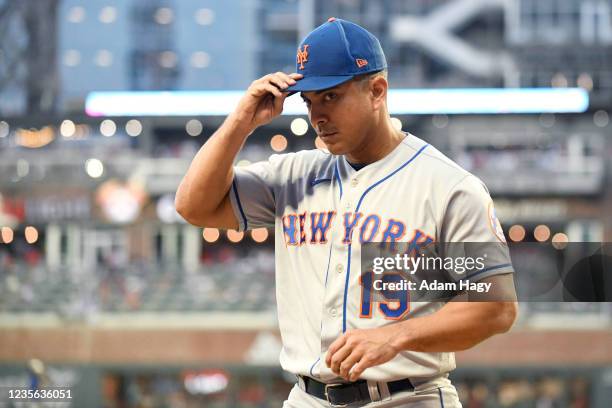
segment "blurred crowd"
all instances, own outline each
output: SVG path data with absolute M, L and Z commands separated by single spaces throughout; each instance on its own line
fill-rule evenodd
M 101 253 L 95 267 L 82 267 L 66 266 L 52 270 L 47 267 L 40 247 L 33 245 L 21 245 L 17 239 L 9 252 L 6 246 L 0 246 L 0 313 L 54 313 L 66 320 L 92 321 L 101 313 L 231 311 L 275 311 L 274 254 L 272 245 L 234 244 L 220 242 L 213 245 L 205 245 L 196 268 L 188 270 L 178 262 L 152 262 L 139 258 L 131 259 L 123 252 L 110 247 Z M 533 246 L 523 245 L 513 248 L 513 262 L 517 271 L 516 282 L 521 294 L 523 320 L 529 318 L 533 312 L 610 315 L 612 311 L 610 304 L 603 302 L 559 302 L 559 276 L 556 271 L 559 260 L 552 251 L 537 251 Z
M 105 398 L 105 408 L 192 408 L 204 406 L 209 407 L 261 408 L 281 406 L 293 385 L 293 379 L 276 372 L 260 376 L 242 373 L 231 376 L 227 389 L 207 394 L 194 395 L 186 390 L 179 375 L 141 375 L 129 377 L 112 375 L 106 377 Z M 591 383 L 587 376 L 568 377 L 554 374 L 529 379 L 522 377 L 492 380 L 484 371 L 465 380 L 455 380 L 460 399 L 464 408 L 587 408 L 591 407 L 590 394 Z M 462 377 L 460 369 L 457 377 Z
M 532 380 L 517 377 L 516 379 L 508 379 L 493 383 L 489 382 L 482 378 L 471 381 L 460 381 L 455 383 L 463 405 L 467 408 L 565 408 L 589 408 L 589 381 L 584 377 L 564 378 L 556 376 L 549 376 Z
M 275 306 L 274 283 L 274 257 L 272 248 L 261 247 L 250 250 L 231 245 L 220 245 L 203 252 L 198 270 L 185 270 L 179 263 L 163 264 L 140 261 L 129 261 L 116 252 L 110 251 L 101 256 L 99 264 L 93 271 L 66 267 L 51 271 L 47 269 L 38 252 L 24 257 L 18 257 L 0 247 L 0 312 L 17 313 L 25 312 L 46 313 L 55 313 L 68 320 L 95 320 L 96 314 L 104 312 L 190 312 L 220 310 L 253 311 L 273 310 Z M 28 251 L 37 251 L 33 246 Z

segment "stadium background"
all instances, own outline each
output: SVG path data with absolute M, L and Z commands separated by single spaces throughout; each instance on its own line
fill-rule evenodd
M 390 67 L 390 84 L 393 89 L 578 88 L 588 91 L 589 105 L 583 113 L 448 114 L 443 111 L 394 115 L 397 126 L 427 140 L 487 182 L 506 234 L 514 242 L 586 241 L 610 242 L 612 235 L 612 189 L 610 184 L 612 73 L 612 2 L 604 0 L 408 0 L 270 0 L 248 1 L 195 0 L 20 0 L 0 0 L 0 389 L 38 383 L 73 387 L 72 407 L 279 407 L 295 380 L 278 367 L 279 344 L 274 301 L 273 237 L 265 229 L 246 234 L 191 227 L 180 220 L 173 207 L 173 194 L 194 153 L 222 121 L 222 116 L 161 105 L 169 114 L 145 114 L 161 107 L 120 103 L 122 94 L 112 94 L 119 113 L 86 112 L 86 100 L 93 91 L 224 91 L 245 89 L 254 78 L 279 70 L 292 72 L 298 39 L 332 15 L 361 23 L 381 39 Z M 511 332 L 457 355 L 458 368 L 452 375 L 465 407 L 609 407 L 612 402 L 612 308 L 609 303 L 522 303 L 520 318 Z M 301 115 L 286 115 L 252 134 L 236 164 L 266 159 L 271 153 L 316 148 L 316 139 Z M 527 252 L 512 255 L 520 273 L 537 274 L 537 264 L 549 261 Z M 3 394 L 0 406 L 11 406 Z

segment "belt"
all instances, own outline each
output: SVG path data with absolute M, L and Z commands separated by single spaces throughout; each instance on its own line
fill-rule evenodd
M 306 376 L 298 376 L 304 381 L 304 391 L 310 395 L 329 402 L 332 407 L 344 407 L 350 404 L 357 403 L 368 403 L 373 401 L 370 396 L 366 379 L 350 383 L 340 383 L 326 384 Z M 398 392 L 405 391 L 413 391 L 414 387 L 409 379 L 402 379 L 386 383 L 391 395 Z

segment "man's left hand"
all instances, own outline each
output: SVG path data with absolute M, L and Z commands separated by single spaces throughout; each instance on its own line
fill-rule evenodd
M 357 329 L 346 332 L 332 343 L 326 356 L 326 365 L 336 374 L 349 381 L 356 381 L 366 368 L 382 364 L 390 360 L 396 356 L 400 350 L 395 346 L 390 343 L 393 338 L 393 330 L 389 325 L 384 327 L 369 329 Z

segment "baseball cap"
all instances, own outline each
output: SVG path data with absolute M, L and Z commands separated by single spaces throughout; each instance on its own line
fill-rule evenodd
M 317 91 L 334 87 L 347 81 L 358 75 L 380 71 L 387 68 L 386 58 L 379 41 L 375 36 L 359 25 L 339 18 L 332 17 L 325 23 L 313 30 L 301 43 L 297 51 L 296 64 L 296 72 L 304 76 L 295 84 L 284 90 L 291 93 L 305 91 Z

